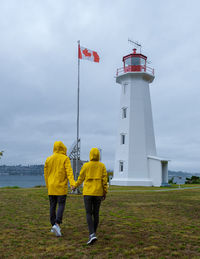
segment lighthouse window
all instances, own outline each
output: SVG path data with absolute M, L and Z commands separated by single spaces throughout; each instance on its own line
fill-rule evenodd
M 136 66 L 136 65 L 140 65 L 140 58 L 136 57 L 132 57 L 131 60 L 131 65 Z
M 123 93 L 125 96 L 126 92 L 126 91 L 128 83 L 124 83 L 123 86 Z
M 122 109 L 122 119 L 126 118 L 127 116 L 127 108 L 125 107 L 123 108 Z
M 129 58 L 125 60 L 125 65 L 127 66 L 131 65 L 131 58 Z
M 123 172 L 123 161 L 119 161 L 119 171 L 122 172 Z
M 125 134 L 121 134 L 121 144 L 125 144 Z
M 125 95 L 126 91 L 126 85 L 124 83 L 123 88 L 123 92 Z
M 141 58 L 140 61 L 142 66 L 146 65 L 145 64 L 145 59 Z

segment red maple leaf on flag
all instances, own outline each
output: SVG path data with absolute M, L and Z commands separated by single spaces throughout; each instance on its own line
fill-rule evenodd
M 89 50 L 87 49 L 85 49 L 82 51 L 85 56 L 90 57 L 91 57 L 91 53 L 87 51 Z
M 94 61 L 95 62 L 99 62 L 100 59 L 98 54 L 96 53 L 98 52 L 93 51 Z

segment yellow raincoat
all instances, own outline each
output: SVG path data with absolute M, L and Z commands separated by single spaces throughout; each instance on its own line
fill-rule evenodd
M 73 173 L 69 157 L 66 155 L 67 149 L 65 145 L 60 141 L 56 141 L 54 144 L 53 153 L 54 154 L 47 158 L 45 163 L 44 170 L 44 174 L 46 185 L 48 189 L 48 195 L 66 195 L 68 191 L 68 179 L 70 183 L 70 186 L 74 186 L 75 184 Z
M 100 153 L 98 149 L 96 148 L 92 148 L 90 152 L 90 162 L 85 163 L 82 168 L 79 176 L 77 181 L 75 185 L 75 187 L 77 187 L 84 181 L 83 191 L 83 195 L 100 196 L 106 195 L 107 191 L 107 173 L 105 165 L 99 161 L 100 157 Z

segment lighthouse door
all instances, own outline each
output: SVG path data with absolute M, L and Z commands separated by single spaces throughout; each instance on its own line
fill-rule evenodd
M 168 162 L 167 161 L 163 161 L 161 162 L 162 166 L 162 186 L 167 185 L 168 185 Z

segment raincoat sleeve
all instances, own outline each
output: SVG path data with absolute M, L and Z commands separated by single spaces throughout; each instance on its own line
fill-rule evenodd
M 44 176 L 47 189 L 48 187 L 48 170 L 47 159 L 44 166 Z
M 70 160 L 67 156 L 67 158 L 65 162 L 65 168 L 68 180 L 69 180 L 70 184 L 70 186 L 74 186 L 75 184 L 73 172 L 70 161 Z
M 107 176 L 108 178 L 106 168 L 107 167 L 103 166 L 103 172 L 102 177 L 103 191 L 105 196 L 107 192 Z
M 85 178 L 86 172 L 86 167 L 84 164 L 80 172 L 80 174 L 75 184 L 75 188 L 76 188 L 80 185 L 81 185 Z

